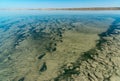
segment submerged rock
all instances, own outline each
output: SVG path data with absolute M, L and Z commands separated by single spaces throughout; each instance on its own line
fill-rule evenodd
M 41 59 L 47 54 L 43 53 L 39 55 L 38 59 Z
M 47 69 L 47 67 L 46 62 L 43 62 L 42 66 L 41 66 L 39 71 L 42 72 L 46 71 Z
M 26 79 L 23 77 L 18 80 L 19 81 L 24 81 Z

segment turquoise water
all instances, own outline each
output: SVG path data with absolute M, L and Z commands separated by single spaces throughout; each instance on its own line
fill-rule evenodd
M 69 31 L 73 31 L 82 33 L 87 34 L 95 34 L 97 35 L 107 30 L 115 19 L 120 18 L 120 11 L 46 11 L 32 10 L 22 11 L 24 10 L 17 11 L 19 10 L 14 11 L 2 10 L 4 11 L 0 11 L 0 81 L 13 81 L 13 80 L 16 76 L 20 76 L 23 74 L 19 74 L 17 75 L 18 68 L 16 68 L 14 67 L 17 61 L 16 60 L 18 57 L 19 59 L 20 54 L 25 52 L 27 48 L 27 50 L 31 50 L 32 49 L 28 49 L 25 45 L 26 45 L 26 40 L 30 39 L 30 41 L 38 41 L 35 43 L 31 43 L 31 46 L 33 46 L 39 43 L 40 44 L 39 46 L 41 47 L 35 47 L 37 51 L 42 49 L 43 51 L 46 45 L 50 40 L 52 35 L 55 39 L 56 35 L 57 37 L 61 42 L 63 32 Z M 22 52 L 19 48 L 22 42 L 24 44 L 22 48 Z M 50 51 L 52 50 L 50 49 L 46 49 Z M 57 49 L 52 49 L 55 50 Z M 18 67 L 20 66 L 19 64 Z M 42 45 L 43 43 L 43 47 Z
M 113 14 L 117 15 L 118 14 L 119 16 L 120 12 L 119 10 L 115 10 L 114 12 L 114 10 L 106 11 L 107 10 L 103 11 L 102 10 L 98 11 L 71 11 L 73 10 L 69 11 L 70 10 L 66 11 L 68 10 L 61 11 L 63 10 L 56 10 L 58 11 L 54 10 L 50 10 L 52 11 L 47 10 L 43 11 L 45 10 L 0 10 L 0 15 L 8 16 L 9 15 L 42 15 L 40 14 L 45 15 L 52 15 L 61 14 L 59 15 L 63 14 L 61 15 L 65 14 L 69 15 L 74 14 L 79 14 L 77 15 L 82 14 L 82 15 L 85 14 L 108 14 L 106 15 L 110 14 L 109 15 Z

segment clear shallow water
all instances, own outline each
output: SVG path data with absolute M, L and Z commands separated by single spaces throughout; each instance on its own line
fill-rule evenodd
M 75 44 L 74 43 L 73 39 L 78 40 L 78 38 L 84 39 L 88 38 L 90 39 L 86 39 L 93 41 L 89 43 L 91 44 L 92 43 L 94 47 L 97 35 L 107 30 L 110 26 L 114 20 L 118 19 L 120 15 L 120 11 L 38 11 L 35 10 L 31 11 L 0 11 L 0 80 L 5 81 L 12 81 L 14 78 L 18 77 L 17 79 L 28 72 L 30 72 L 27 70 L 32 70 L 33 73 L 34 71 L 34 70 L 29 67 L 36 68 L 40 65 L 32 66 L 31 66 L 33 64 L 34 65 L 38 63 L 39 65 L 38 61 L 34 61 L 33 59 L 37 59 L 37 54 L 41 53 L 41 51 L 48 52 L 52 52 L 56 51 L 57 47 L 54 43 L 64 42 L 64 33 L 67 32 L 67 41 L 73 41 L 69 43 Z M 75 37 L 77 36 L 81 36 L 81 32 L 82 33 L 83 37 Z M 84 37 L 86 34 L 91 36 L 89 36 L 85 38 Z M 35 71 L 39 71 L 38 69 L 35 69 Z M 31 59 L 25 59 L 29 57 Z M 27 63 L 25 67 L 24 63 Z M 70 49 L 66 50 L 69 52 Z M 73 32 L 71 36 L 71 31 Z M 92 36 L 96 35 L 93 38 Z M 89 46 L 85 44 L 86 46 L 89 47 Z M 91 48 L 87 48 L 87 50 L 89 49 Z M 27 66 L 29 63 L 31 64 Z M 80 44 L 79 40 L 78 43 Z M 57 64 L 57 62 L 55 59 L 54 62 L 55 60 Z M 37 72 L 36 75 L 38 75 Z M 91 39 L 95 38 L 92 40 Z M 52 45 L 51 43 L 52 40 Z M 80 48 L 82 47 L 77 47 Z M 51 57 L 46 57 L 49 58 Z M 60 57 L 55 57 L 58 58 Z M 31 60 L 33 61 L 32 63 Z
M 43 11 L 45 10 L 0 10 L 0 15 L 8 16 L 9 15 L 62 15 L 66 14 L 69 15 L 74 14 L 72 15 L 77 14 L 75 15 L 79 14 L 77 15 L 82 14 L 82 15 L 85 14 L 97 14 L 102 15 L 100 14 L 114 15 L 112 14 L 119 15 L 120 13 L 120 11 L 118 10 L 114 10 L 106 11 L 108 10 L 102 11 L 103 10 L 97 11 L 71 11 L 67 10 L 69 11 L 65 10 L 64 11 L 62 10 L 56 10 L 58 11 L 54 10 L 50 10 L 52 11 L 47 10 Z

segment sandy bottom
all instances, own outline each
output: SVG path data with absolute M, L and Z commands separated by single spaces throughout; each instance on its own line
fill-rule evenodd
M 76 17 L 76 19 L 74 19 L 71 15 L 70 18 L 60 18 L 62 17 L 54 18 L 49 18 L 48 16 L 48 22 L 46 17 L 42 20 L 35 20 L 40 18 L 37 17 L 32 19 L 31 18 L 33 17 L 29 17 L 23 18 L 20 22 L 22 23 L 16 23 L 20 21 L 15 21 L 18 19 L 14 19 L 10 22 L 9 20 L 5 20 L 7 24 L 5 23 L 5 28 L 7 26 L 6 30 L 3 30 L 1 27 L 0 34 L 0 39 L 1 37 L 0 44 L 0 81 L 49 81 L 58 76 L 62 67 L 67 64 L 76 62 L 81 56 L 84 52 L 88 51 L 93 48 L 95 48 L 98 41 L 100 39 L 98 34 L 103 32 L 106 31 L 109 26 L 113 20 L 112 18 L 105 19 L 105 22 L 103 22 L 104 18 L 103 20 L 99 20 L 98 22 L 94 20 L 90 21 L 92 19 L 87 20 L 86 21 L 87 16 L 84 20 L 86 20 L 84 24 L 84 22 L 83 21 L 79 21 L 79 17 Z M 27 18 L 30 21 L 26 21 Z M 93 23 L 93 21 L 95 22 L 97 23 Z M 9 29 L 9 25 L 11 26 Z M 73 21 L 71 21 L 72 19 L 73 18 Z M 4 23 L 4 20 L 1 22 L 3 22 Z M 20 26 L 21 28 L 17 27 Z M 42 22 L 37 22 L 40 21 Z M 72 23 L 75 22 L 77 23 Z

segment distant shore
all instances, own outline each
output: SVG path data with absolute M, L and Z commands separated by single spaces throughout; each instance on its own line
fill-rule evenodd
M 0 8 L 0 10 L 120 10 L 120 7 L 92 7 L 90 8 Z

